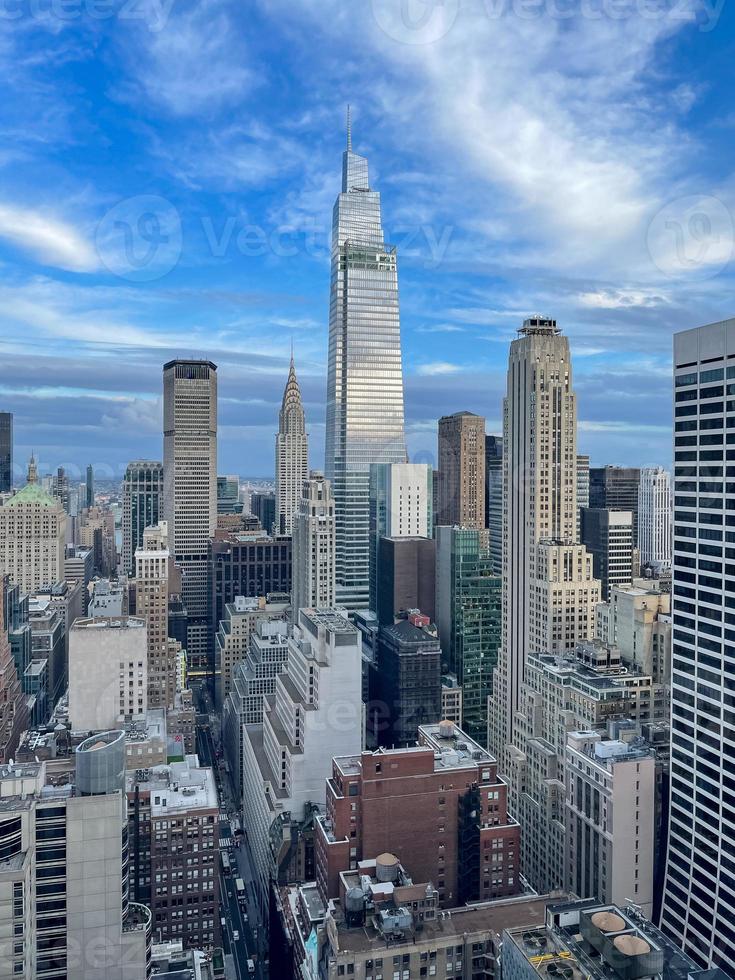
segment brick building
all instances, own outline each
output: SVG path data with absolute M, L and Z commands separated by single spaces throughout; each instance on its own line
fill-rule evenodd
M 363 753 L 359 756 L 334 758 L 332 776 L 327 782 L 326 814 L 317 818 L 315 833 L 316 880 L 323 903 L 339 895 L 339 873 L 357 867 L 357 862 L 388 851 L 396 855 L 417 881 L 434 883 L 442 907 L 454 907 L 469 901 L 494 899 L 519 893 L 520 828 L 507 814 L 507 784 L 498 776 L 496 760 L 450 721 L 419 727 L 417 747 Z

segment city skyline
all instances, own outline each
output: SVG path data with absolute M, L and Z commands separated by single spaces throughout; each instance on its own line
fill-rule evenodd
M 241 13 L 229 2 L 215 2 L 211 21 L 189 5 L 144 9 L 139 20 L 78 20 L 75 25 L 97 43 L 76 47 L 65 29 L 54 32 L 40 19 L 6 35 L 0 69 L 16 96 L 4 106 L 17 148 L 1 159 L 0 260 L 3 264 L 2 348 L 9 370 L 0 395 L 0 409 L 15 411 L 18 466 L 35 450 L 50 469 L 74 463 L 117 468 L 138 456 L 159 458 L 160 364 L 173 357 L 205 356 L 219 363 L 222 381 L 221 458 L 224 472 L 238 472 L 242 442 L 249 442 L 253 475 L 270 473 L 273 421 L 293 335 L 314 452 L 313 465 L 322 459 L 327 341 L 326 298 L 330 211 L 347 100 L 353 102 L 355 148 L 371 158 L 401 262 L 408 447 L 412 458 L 433 447 L 433 419 L 463 409 L 486 416 L 489 432 L 499 432 L 505 346 L 517 322 L 537 310 L 559 319 L 579 356 L 580 450 L 599 462 L 669 465 L 668 377 L 672 331 L 725 316 L 733 279 L 729 252 L 695 246 L 688 219 L 702 214 L 725 245 L 731 245 L 732 188 L 726 155 L 727 86 L 708 85 L 700 49 L 707 43 L 707 65 L 716 64 L 732 33 L 732 12 L 723 8 L 694 19 L 581 18 L 573 23 L 541 16 L 528 22 L 509 13 L 495 22 L 463 8 L 436 43 L 414 44 L 381 20 L 384 4 L 366 4 L 348 35 L 339 16 L 322 18 L 320 44 L 295 53 L 289 31 L 315 27 L 308 5 L 297 3 L 284 20 L 275 5 L 257 8 L 246 32 Z M 146 281 L 125 263 L 124 238 L 113 234 L 116 221 L 133 229 L 153 197 L 165 202 L 158 230 L 180 254 L 172 268 L 165 248 Z M 669 222 L 681 229 L 688 268 L 672 266 L 657 236 Z M 400 70 L 417 97 L 386 109 L 384 85 L 394 87 Z M 491 66 L 480 55 L 501 22 L 504 54 Z M 511 127 L 502 93 L 513 93 L 525 110 L 523 127 Z M 573 96 L 578 79 L 594 71 L 604 81 L 581 102 Z M 358 80 L 373 62 L 383 83 L 368 96 Z M 355 69 L 336 83 L 332 53 L 346 53 Z M 285 77 L 264 66 L 275 49 L 290 68 Z M 50 49 L 43 62 L 22 56 L 41 39 Z M 628 46 L 632 55 L 623 72 L 609 52 Z M 474 76 L 478 90 L 464 105 L 459 96 Z M 116 146 L 114 174 L 103 146 Z M 101 108 L 101 92 L 116 109 L 110 116 Z M 81 94 L 89 111 L 70 113 Z M 24 69 L 8 79 L 12 56 Z M 200 40 L 213 56 L 195 58 Z M 142 263 L 148 250 L 140 240 L 135 253 Z

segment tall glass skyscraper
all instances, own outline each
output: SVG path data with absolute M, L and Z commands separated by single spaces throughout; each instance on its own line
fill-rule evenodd
M 342 190 L 335 203 L 333 214 L 330 293 L 326 451 L 325 469 L 335 497 L 337 602 L 353 610 L 368 605 L 369 583 L 369 471 L 371 462 L 405 463 L 404 410 L 396 250 L 384 242 L 379 193 L 370 189 L 367 160 L 352 151 L 350 124 L 342 165 Z

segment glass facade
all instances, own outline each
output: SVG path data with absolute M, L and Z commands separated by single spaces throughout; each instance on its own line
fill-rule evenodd
M 12 488 L 13 483 L 12 460 L 13 436 L 13 414 L 8 412 L 0 412 L 0 493 L 9 492 Z
M 163 466 L 161 462 L 145 460 L 132 462 L 128 465 L 124 477 L 123 488 L 122 543 L 123 569 L 130 576 L 135 575 L 135 551 L 143 545 L 143 532 L 146 527 L 157 525 L 162 515 L 161 510 L 163 487 Z
M 369 592 L 369 467 L 375 462 L 405 462 L 404 411 L 396 250 L 384 242 L 379 194 L 369 188 L 367 160 L 353 152 L 348 134 L 348 147 L 343 154 L 342 189 L 334 205 L 331 261 L 326 450 L 325 470 L 335 497 L 337 602 L 351 609 L 367 607 Z

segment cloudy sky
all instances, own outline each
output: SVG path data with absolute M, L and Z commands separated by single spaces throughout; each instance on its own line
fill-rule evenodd
M 525 316 L 537 311 L 556 316 L 572 343 L 580 419 L 579 447 L 596 463 L 666 464 L 670 459 L 669 387 L 671 332 L 733 315 L 735 13 L 720 0 L 351 0 L 0 0 L 0 408 L 15 412 L 17 463 L 34 448 L 45 471 L 60 464 L 118 474 L 130 458 L 161 455 L 161 365 L 173 355 L 207 355 L 220 365 L 220 471 L 253 476 L 272 473 L 273 437 L 292 339 L 312 436 L 312 465 L 322 465 L 328 292 L 328 235 L 344 140 L 345 105 L 352 103 L 354 147 L 370 159 L 372 183 L 382 194 L 386 236 L 398 246 L 409 448 L 414 459 L 433 459 L 437 416 L 464 408 L 487 416 L 489 432 L 499 431 L 507 345 Z

